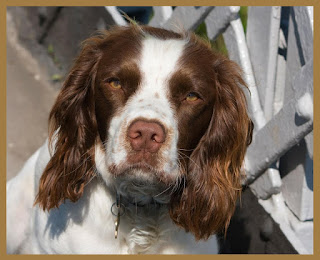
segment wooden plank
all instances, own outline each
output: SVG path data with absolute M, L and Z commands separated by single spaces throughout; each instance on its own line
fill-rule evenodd
M 248 17 L 246 38 L 250 57 L 256 82 L 260 100 L 266 121 L 270 120 L 274 113 L 275 84 L 276 74 L 277 67 L 277 63 L 279 40 L 280 17 L 281 7 L 275 6 L 250 6 L 248 9 Z M 279 171 L 276 165 L 272 165 L 271 167 L 251 184 L 250 188 L 257 197 L 261 199 L 266 199 L 273 195 L 281 192 L 282 183 Z M 283 90 L 286 82 L 283 82 Z
M 112 20 L 112 24 L 117 24 L 115 25 L 123 26 L 127 25 L 127 23 L 126 21 L 120 13 L 116 7 L 117 6 L 105 6 L 105 9 L 108 13 Z
M 277 6 L 256 6 L 248 8 L 248 18 L 246 38 L 250 57 L 256 82 L 262 108 L 267 121 L 271 119 L 273 115 L 273 106 L 275 82 L 278 49 L 281 7 Z
M 148 25 L 155 27 L 162 27 L 172 15 L 173 11 L 171 6 L 155 6 L 153 7 L 154 15 Z
M 231 21 L 229 26 L 223 34 L 224 40 L 229 54 L 229 58 L 234 61 L 238 63 L 241 67 L 244 73 L 244 77 L 250 91 L 250 96 L 247 92 L 248 108 L 255 125 L 255 131 L 260 129 L 264 126 L 266 122 L 261 106 L 254 76 L 247 46 L 242 24 L 240 18 L 238 19 Z
M 313 219 L 313 133 L 311 132 L 281 158 L 281 171 L 283 175 L 282 181 L 283 183 L 282 192 L 288 206 L 301 221 L 304 221 Z M 284 103 L 295 97 L 300 96 L 304 93 L 304 89 L 299 84 L 295 84 L 295 79 L 293 76 L 307 63 L 313 58 L 313 24 L 312 7 L 300 6 L 291 7 L 289 26 L 287 57 L 286 86 Z M 301 105 L 299 113 L 303 114 L 307 117 L 313 118 L 313 112 L 312 107 L 308 108 L 311 102 Z M 310 73 L 309 77 L 312 78 L 314 74 Z M 310 112 L 308 116 L 308 109 Z M 312 240 L 308 242 L 313 243 Z

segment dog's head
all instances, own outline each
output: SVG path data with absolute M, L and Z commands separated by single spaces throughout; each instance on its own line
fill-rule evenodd
M 50 114 L 50 139 L 56 139 L 52 157 L 41 178 L 39 191 L 36 202 L 46 209 L 57 207 L 66 199 L 76 202 L 81 197 L 85 185 L 98 173 L 107 184 L 115 179 L 136 179 L 173 188 L 169 205 L 170 215 L 174 222 L 195 234 L 197 239 L 206 238 L 223 227 L 227 227 L 241 189 L 241 169 L 246 149 L 251 140 L 252 123 L 247 114 L 245 97 L 240 85 L 245 86 L 239 67 L 233 62 L 224 57 L 213 52 L 208 44 L 189 33 L 180 34 L 169 31 L 143 26 L 133 25 L 114 29 L 104 34 L 85 41 L 81 52 L 69 74 Z

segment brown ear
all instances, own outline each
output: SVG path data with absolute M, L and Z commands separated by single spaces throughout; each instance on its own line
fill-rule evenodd
M 49 136 L 50 146 L 54 145 L 53 154 L 42 175 L 40 180 L 38 193 L 36 197 L 35 204 L 39 204 L 45 211 L 57 207 L 67 199 L 76 202 L 81 196 L 85 186 L 94 176 L 94 146 L 97 133 L 97 125 L 95 113 L 94 90 L 94 85 L 97 64 L 99 60 L 99 52 L 97 46 L 98 38 L 93 38 L 85 42 L 81 53 L 76 61 L 67 78 L 60 93 L 57 98 L 49 117 Z
M 219 57 L 214 64 L 216 83 L 215 87 L 216 91 L 212 118 L 209 127 L 196 148 L 191 155 L 186 176 L 186 180 L 185 187 L 172 197 L 170 213 L 175 223 L 183 227 L 188 231 L 194 233 L 196 239 L 206 239 L 211 235 L 222 229 L 227 229 L 230 219 L 233 214 L 236 202 L 241 192 L 241 179 L 242 175 L 241 170 L 247 145 L 251 142 L 252 129 L 253 125 L 247 114 L 246 100 L 244 94 L 239 85 L 246 86 L 241 76 L 241 71 L 237 64 L 223 57 Z

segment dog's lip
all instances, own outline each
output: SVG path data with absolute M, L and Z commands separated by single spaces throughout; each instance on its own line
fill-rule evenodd
M 165 173 L 162 171 L 160 171 L 156 169 L 150 165 L 144 162 L 139 162 L 137 163 L 132 164 L 126 163 L 121 165 L 115 166 L 117 165 L 113 165 L 109 167 L 110 172 L 116 175 L 122 175 L 130 171 L 131 170 L 142 170 L 142 171 L 147 173 L 154 174 Z

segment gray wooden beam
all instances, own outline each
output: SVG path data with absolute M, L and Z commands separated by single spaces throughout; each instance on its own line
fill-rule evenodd
M 205 22 L 207 30 L 207 35 L 209 39 L 214 41 L 222 32 L 224 32 L 229 25 L 231 21 L 236 19 L 239 18 L 239 14 L 240 6 L 216 6 L 210 13 L 205 20 Z
M 181 6 L 175 8 L 171 16 L 163 26 L 163 28 L 172 30 L 177 31 L 182 29 L 187 31 L 190 30 L 195 30 L 204 20 L 207 16 L 214 8 L 214 6 L 204 6 L 197 8 L 193 6 Z
M 278 51 L 280 20 L 281 7 L 277 6 L 261 6 L 257 7 L 248 7 L 248 17 L 246 37 L 251 62 L 257 85 L 261 104 L 266 120 L 267 121 L 271 119 L 273 115 L 273 108 L 274 94 L 277 58 Z
M 300 71 L 293 81 L 293 89 L 299 89 L 296 96 L 292 99 L 260 130 L 255 135 L 252 143 L 248 148 L 246 156 L 245 165 L 246 174 L 247 174 L 246 184 L 252 183 L 259 176 L 273 163 L 292 147 L 298 143 L 305 136 L 313 130 L 313 59 L 311 59 Z

